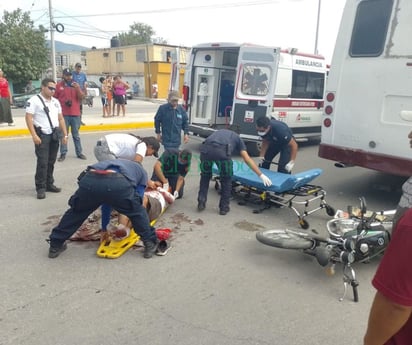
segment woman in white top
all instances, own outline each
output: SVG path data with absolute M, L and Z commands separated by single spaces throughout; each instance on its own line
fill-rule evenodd
M 158 157 L 158 151 L 160 147 L 159 141 L 154 137 L 145 137 L 141 138 L 132 134 L 122 133 L 115 133 L 106 135 L 97 141 L 94 151 L 95 156 L 98 161 L 117 159 L 125 159 L 138 162 L 142 162 L 145 156 L 151 156 Z

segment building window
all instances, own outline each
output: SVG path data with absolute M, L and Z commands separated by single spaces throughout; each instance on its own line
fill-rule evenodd
M 68 59 L 66 55 L 59 55 L 55 57 L 56 66 L 68 66 Z
M 136 49 L 136 61 L 139 62 L 145 62 L 146 60 L 146 50 L 144 49 Z
M 123 52 L 116 52 L 116 62 L 123 62 L 124 60 Z

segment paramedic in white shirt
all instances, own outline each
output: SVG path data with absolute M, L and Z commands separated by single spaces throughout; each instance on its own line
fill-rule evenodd
M 125 159 L 142 163 L 144 156 L 151 156 L 158 157 L 158 151 L 160 147 L 159 141 L 154 137 L 143 137 L 141 138 L 132 134 L 120 133 L 115 133 L 106 135 L 98 140 L 94 149 L 95 158 L 99 161 L 117 159 Z

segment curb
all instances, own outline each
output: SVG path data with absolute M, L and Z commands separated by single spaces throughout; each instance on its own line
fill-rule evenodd
M 81 126 L 80 131 L 83 132 L 107 131 L 114 130 L 140 129 L 154 128 L 153 121 L 149 122 L 138 122 L 130 123 L 108 124 L 103 124 L 89 125 Z M 31 134 L 27 128 L 25 129 L 14 129 L 0 130 L 0 137 L 13 137 L 24 136 L 28 136 Z

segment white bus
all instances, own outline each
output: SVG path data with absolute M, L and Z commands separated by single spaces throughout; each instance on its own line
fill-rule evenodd
M 343 165 L 353 165 L 402 176 L 412 176 L 412 153 L 407 136 L 412 129 L 412 46 L 411 42 L 412 26 L 412 0 L 347 0 L 344 10 L 334 52 L 327 85 L 324 113 L 322 117 L 322 135 L 318 153 L 320 157 L 339 162 Z
M 183 100 L 189 116 L 190 131 L 205 138 L 214 130 L 230 127 L 239 133 L 246 143 L 250 154 L 255 155 L 259 154 L 258 145 L 260 141 L 255 128 L 255 120 L 262 115 L 275 118 L 287 123 L 297 138 L 319 138 L 320 134 L 325 80 L 327 69 L 323 56 L 299 53 L 297 49 L 282 50 L 279 48 L 265 47 L 248 44 L 218 43 L 195 45 L 191 50 L 186 68 L 183 91 Z

